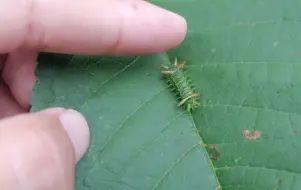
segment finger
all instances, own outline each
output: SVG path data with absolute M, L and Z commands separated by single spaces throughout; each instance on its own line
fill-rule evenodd
M 0 33 L 0 52 L 7 52 L 21 46 L 37 48 L 41 51 L 64 53 L 97 54 L 120 55 L 155 53 L 159 53 L 177 46 L 182 42 L 186 34 L 186 22 L 182 17 L 153 5 L 145 1 L 137 0 L 129 0 L 125 1 L 115 0 L 88 0 L 84 1 L 80 0 L 58 0 L 44 1 L 40 0 L 24 1 L 14 1 L 6 0 L 0 2 L 0 24 L 5 25 L 9 20 L 10 26 L 1 28 Z
M 1 75 L 1 71 L 3 67 L 5 61 L 7 57 L 7 54 L 0 54 L 0 77 Z
M 27 110 L 30 108 L 30 104 L 29 104 L 32 93 L 32 89 L 36 83 L 35 71 L 37 64 L 36 60 L 37 56 L 37 52 L 30 50 L 16 50 L 11 52 L 6 60 L 2 73 L 3 78 L 6 83 L 9 87 L 12 94 L 16 100 L 23 108 Z
M 26 110 L 19 105 L 13 97 L 10 91 L 10 90 L 1 77 L 0 78 L 0 120 L 3 118 L 26 112 L 27 110 Z
M 60 109 L 55 111 L 49 110 L 37 113 L 24 114 L 9 118 L 0 121 L 0 151 L 2 156 L 0 158 L 0 189 L 8 189 L 12 190 L 23 189 L 32 189 L 36 190 L 45 189 L 56 189 L 73 190 L 74 176 L 74 171 L 76 160 L 75 153 L 81 157 L 79 150 L 82 151 L 87 146 L 89 137 L 87 124 L 83 117 L 77 112 Z

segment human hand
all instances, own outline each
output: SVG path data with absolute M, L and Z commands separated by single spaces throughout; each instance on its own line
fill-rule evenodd
M 0 61 L 0 149 L 1 154 L 0 161 L 0 189 L 33 189 L 37 190 L 44 189 L 69 190 L 73 189 L 74 168 L 76 163 L 82 156 L 86 150 L 89 142 L 89 129 L 82 115 L 72 110 L 67 111 L 62 108 L 50 109 L 35 113 L 29 113 L 31 92 L 36 80 L 34 73 L 37 64 L 36 60 L 38 52 L 68 53 L 73 54 L 116 55 L 133 55 L 151 53 L 159 53 L 177 46 L 182 42 L 186 34 L 186 23 L 184 19 L 172 13 L 154 6 L 142 0 L 88 0 L 84 1 L 76 0 L 51 0 L 47 1 L 37 0 L 14 1 L 8 0 L 1 0 L 0 5 Z

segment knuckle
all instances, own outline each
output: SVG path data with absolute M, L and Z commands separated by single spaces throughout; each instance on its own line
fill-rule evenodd
M 25 27 L 25 31 L 23 39 L 20 45 L 19 44 L 19 48 L 24 48 L 22 47 L 28 48 L 37 49 L 44 46 L 45 38 L 45 34 L 43 26 L 39 21 L 39 13 L 38 9 L 39 5 L 39 1 L 37 0 L 27 0 L 27 10 Z

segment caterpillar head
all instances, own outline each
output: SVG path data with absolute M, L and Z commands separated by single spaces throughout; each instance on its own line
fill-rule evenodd
M 174 73 L 174 72 L 178 70 L 182 70 L 183 69 L 185 64 L 187 63 L 184 60 L 179 66 L 178 63 L 177 58 L 175 58 L 174 63 L 174 64 L 163 65 L 162 66 L 165 70 L 161 72 L 166 75 L 170 75 Z

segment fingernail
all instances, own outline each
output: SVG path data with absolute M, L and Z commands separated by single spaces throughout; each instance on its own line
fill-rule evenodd
M 89 144 L 90 138 L 90 134 L 88 124 L 84 117 L 78 112 L 70 109 L 62 113 L 59 117 L 61 123 L 67 133 L 68 133 L 69 137 L 73 144 L 75 150 L 76 156 L 76 161 L 78 162 L 83 156 L 87 150 Z

